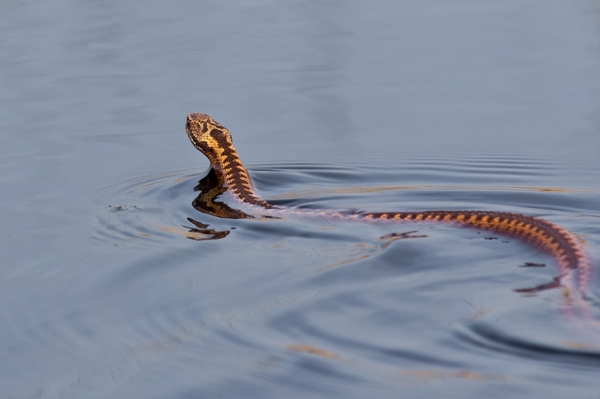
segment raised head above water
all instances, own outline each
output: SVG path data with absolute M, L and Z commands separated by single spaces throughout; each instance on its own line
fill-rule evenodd
M 186 132 L 193 145 L 205 155 L 206 155 L 213 166 L 222 169 L 223 167 L 222 163 L 224 154 L 218 154 L 217 149 L 225 150 L 230 149 L 235 152 L 229 131 L 225 127 L 214 120 L 210 115 L 198 113 L 190 113 L 187 118 L 186 125 Z
M 236 198 L 243 202 L 271 209 L 272 205 L 263 200 L 258 198 L 254 193 L 250 177 L 233 145 L 230 132 L 225 127 L 214 120 L 210 115 L 198 113 L 192 113 L 188 115 L 186 123 L 186 131 L 189 138 L 193 145 L 207 157 L 215 171 L 223 176 L 223 184 L 232 190 Z

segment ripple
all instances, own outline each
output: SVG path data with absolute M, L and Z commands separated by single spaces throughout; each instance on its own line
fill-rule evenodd
M 122 293 L 118 302 L 125 302 L 134 288 L 147 283 L 148 298 L 138 299 L 136 305 L 123 319 L 137 317 L 126 350 L 111 354 L 115 363 L 181 359 L 169 372 L 174 376 L 185 371 L 185 364 L 199 363 L 203 358 L 219 359 L 210 366 L 229 375 L 236 352 L 251 353 L 258 366 L 242 361 L 242 368 L 279 369 L 281 364 L 300 369 L 309 365 L 343 377 L 377 380 L 381 374 L 400 379 L 445 380 L 449 378 L 498 381 L 513 377 L 509 371 L 515 359 L 539 363 L 579 364 L 596 370 L 600 362 L 597 334 L 588 338 L 559 311 L 563 297 L 558 289 L 526 296 L 512 290 L 552 281 L 557 272 L 554 267 L 519 268 L 525 262 L 546 262 L 536 251 L 513 240 L 491 240 L 472 231 L 439 226 L 421 228 L 412 236 L 425 239 L 396 240 L 411 235 L 412 228 L 399 231 L 397 227 L 347 224 L 307 220 L 224 220 L 197 211 L 192 205 L 199 180 L 208 174 L 189 169 L 146 175 L 119 182 L 100 191 L 103 207 L 97 211 L 95 238 L 104 245 L 134 245 L 161 250 L 134 262 L 126 262 L 126 251 L 114 251 L 124 266 L 113 271 L 98 292 Z M 336 165 L 306 163 L 266 164 L 249 167 L 260 196 L 279 205 L 302 208 L 383 210 L 430 209 L 482 209 L 512 211 L 546 217 L 577 233 L 589 234 L 591 245 L 597 246 L 598 192 L 591 189 L 564 188 L 544 179 L 551 165 L 533 160 L 475 157 L 464 160 L 426 157 L 407 160 L 402 168 L 376 167 L 355 163 Z M 70 313 L 70 322 L 85 334 L 85 313 Z M 597 316 L 598 302 L 593 289 L 585 304 Z M 192 243 L 188 240 L 213 240 L 227 236 L 227 241 Z M 478 369 L 492 359 L 501 366 Z M 583 328 L 591 324 L 582 319 Z
M 195 169 L 186 169 L 138 177 L 118 184 L 103 191 L 100 195 L 106 199 L 106 204 L 97 214 L 98 226 L 93 237 L 102 242 L 117 245 L 124 242 L 135 243 L 151 243 L 162 242 L 183 237 L 196 240 L 216 239 L 225 237 L 229 231 L 209 229 L 207 225 L 199 224 L 189 216 L 192 214 L 190 203 L 194 196 L 194 187 L 197 183 L 199 176 Z
M 457 160 L 429 156 L 412 158 L 402 169 L 369 166 L 356 163 L 333 165 L 309 163 L 264 164 L 251 168 L 251 175 L 260 195 L 278 205 L 324 209 L 356 209 L 374 211 L 393 211 L 439 209 L 486 209 L 536 214 L 544 217 L 551 213 L 596 213 L 598 190 L 534 185 L 536 178 L 544 175 L 552 164 L 529 159 L 517 159 L 502 157 L 473 157 Z M 98 193 L 106 205 L 96 213 L 97 227 L 93 237 L 98 241 L 118 245 L 122 243 L 153 243 L 182 238 L 197 240 L 219 239 L 228 236 L 232 222 L 200 214 L 191 206 L 195 193 L 194 188 L 209 171 L 198 174 L 197 169 L 184 169 L 136 177 L 109 187 Z M 529 178 L 517 180 L 523 185 L 501 184 L 510 171 Z
M 500 328 L 498 323 L 475 322 L 470 324 L 469 327 L 459 329 L 456 334 L 458 339 L 468 343 L 472 348 L 480 348 L 487 352 L 499 352 L 527 359 L 539 359 L 545 362 L 564 363 L 600 367 L 600 347 L 596 339 L 585 340 L 585 335 L 572 326 L 564 335 L 554 334 L 546 336 L 543 329 L 537 330 L 535 335 L 527 334 L 531 329 L 533 323 L 529 320 L 528 329 L 515 325 L 511 331 Z M 569 340 L 557 340 L 558 336 L 562 337 L 569 336 Z

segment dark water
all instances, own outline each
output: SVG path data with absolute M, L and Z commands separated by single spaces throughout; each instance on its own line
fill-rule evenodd
M 321 397 L 326 398 L 402 397 L 413 398 L 468 397 L 600 398 L 600 283 L 597 270 L 589 283 L 583 304 L 569 304 L 562 287 L 524 296 L 513 290 L 549 283 L 559 273 L 554 261 L 513 239 L 446 226 L 386 226 L 306 220 L 226 220 L 197 212 L 191 205 L 209 162 L 188 143 L 183 127 L 188 112 L 207 112 L 229 128 L 261 196 L 279 204 L 298 207 L 384 211 L 419 209 L 485 209 L 525 213 L 546 218 L 581 236 L 591 254 L 600 259 L 600 56 L 597 1 L 441 1 L 299 2 L 7 2 L 0 5 L 0 219 L 3 227 L 0 272 L 0 396 L 8 398 L 243 398 Z M 416 231 L 414 238 L 385 243 L 381 236 Z M 522 267 L 527 261 L 547 267 Z

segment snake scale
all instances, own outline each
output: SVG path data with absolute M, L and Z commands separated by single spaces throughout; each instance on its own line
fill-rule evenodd
M 574 270 L 578 273 L 579 290 L 583 289 L 589 277 L 590 263 L 584 249 L 577 238 L 567 230 L 547 220 L 523 214 L 491 211 L 469 210 L 428 210 L 426 211 L 376 212 L 355 211 L 351 212 L 333 212 L 321 211 L 316 213 L 333 218 L 402 223 L 416 222 L 448 223 L 489 231 L 516 238 L 554 257 L 557 261 L 563 276 Z M 203 207 L 216 207 L 212 200 L 222 193 L 228 191 L 238 200 L 247 205 L 253 206 L 262 212 L 277 214 L 294 211 L 293 209 L 274 205 L 256 195 L 248 172 L 244 166 L 233 144 L 230 132 L 209 115 L 197 113 L 192 113 L 187 116 L 186 131 L 193 145 L 208 158 L 217 176 L 216 189 L 203 199 L 199 197 L 198 201 L 204 201 Z M 226 207 L 227 211 L 221 211 L 219 216 L 234 218 L 254 217 L 243 212 Z

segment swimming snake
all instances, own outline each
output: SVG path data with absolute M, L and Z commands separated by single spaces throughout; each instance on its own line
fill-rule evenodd
M 313 211 L 312 213 L 326 217 L 340 219 L 374 221 L 389 223 L 426 222 L 455 224 L 493 232 L 516 238 L 556 258 L 563 276 L 577 270 L 579 290 L 582 290 L 589 278 L 590 264 L 587 255 L 578 238 L 564 228 L 542 218 L 516 213 L 474 210 L 427 210 L 423 211 L 369 212 L 365 211 Z M 284 215 L 288 213 L 303 213 L 293 208 L 274 205 L 261 198 L 255 193 L 250 176 L 243 164 L 233 144 L 230 132 L 209 115 L 197 113 L 192 113 L 187 116 L 186 131 L 193 145 L 209 159 L 214 173 L 210 178 L 216 179 L 206 191 L 196 199 L 194 206 L 198 209 L 202 208 L 216 216 L 230 218 L 248 218 L 255 217 L 250 214 L 213 201 L 219 195 L 228 191 L 238 200 L 263 214 L 270 215 Z

